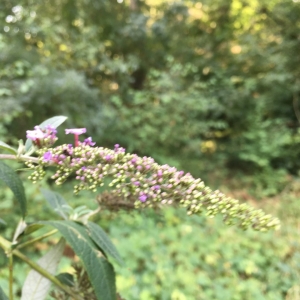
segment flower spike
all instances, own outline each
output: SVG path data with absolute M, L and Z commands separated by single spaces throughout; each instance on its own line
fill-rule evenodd
M 242 204 L 218 191 L 214 191 L 207 187 L 201 179 L 196 179 L 189 173 L 185 173 L 167 165 L 159 165 L 150 157 L 140 157 L 135 154 L 125 153 L 125 149 L 116 144 L 113 150 L 101 147 L 91 147 L 92 139 L 88 139 L 74 147 L 66 144 L 53 148 L 45 148 L 38 150 L 40 159 L 38 165 L 28 164 L 29 167 L 35 170 L 30 177 L 34 182 L 43 177 L 45 173 L 44 168 L 49 165 L 57 165 L 57 171 L 52 177 L 57 184 L 62 184 L 67 178 L 73 174 L 78 182 L 74 187 L 75 194 L 86 189 L 95 191 L 107 182 L 106 177 L 112 179 L 109 185 L 112 189 L 110 193 L 127 201 L 134 201 L 129 203 L 137 208 L 152 207 L 167 205 L 175 205 L 185 207 L 189 215 L 196 214 L 206 211 L 206 215 L 211 217 L 217 214 L 223 214 L 225 224 L 237 224 L 244 229 L 251 227 L 256 230 L 265 231 L 273 228 L 277 229 L 281 226 L 278 219 L 266 214 L 261 210 L 257 210 L 246 204 Z M 79 131 L 71 132 L 78 136 Z

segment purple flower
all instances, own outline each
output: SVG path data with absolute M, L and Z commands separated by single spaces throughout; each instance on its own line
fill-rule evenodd
M 65 133 L 68 134 L 80 135 L 84 133 L 86 133 L 86 128 L 76 128 L 72 129 L 65 129 Z
M 32 131 L 28 130 L 25 132 L 27 133 L 26 137 L 31 140 L 34 141 L 36 141 L 38 139 L 44 139 L 45 135 L 45 133 L 39 128 L 41 127 L 35 126 L 35 130 Z
M 29 139 L 32 140 L 34 144 L 40 148 L 45 147 L 49 147 L 53 145 L 57 139 L 56 134 L 56 129 L 52 126 L 49 125 L 45 128 L 41 128 L 40 126 L 36 126 L 35 125 L 34 130 L 30 131 L 31 130 L 26 131 L 27 135 L 25 136 Z
M 75 143 L 74 141 L 75 148 L 76 147 L 80 146 L 79 145 L 79 140 L 78 136 L 86 132 L 86 128 L 75 128 L 73 129 L 65 129 L 65 133 L 68 134 L 74 134 Z
M 86 139 L 85 138 L 84 143 L 86 145 L 93 146 L 97 143 L 93 142 L 92 141 L 92 137 L 90 137 Z
M 146 194 L 142 194 L 139 198 L 139 199 L 141 202 L 145 202 L 147 199 L 148 198 Z
M 55 136 L 57 133 L 57 132 L 56 128 L 51 125 L 47 125 L 46 128 L 48 136 L 49 135 Z
M 45 152 L 43 156 L 44 160 L 44 161 L 48 162 L 52 160 L 52 154 L 49 150 L 48 152 Z

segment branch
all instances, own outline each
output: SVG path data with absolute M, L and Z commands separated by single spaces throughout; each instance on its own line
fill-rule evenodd
M 43 239 L 48 237 L 58 232 L 59 231 L 55 229 L 43 235 L 36 238 L 30 240 L 23 243 L 18 244 L 18 247 L 17 245 L 16 249 L 20 249 L 27 246 L 32 244 Z
M 4 154 L 0 154 L 0 159 L 12 160 L 23 161 L 29 161 L 35 163 L 39 163 L 39 158 L 23 155 L 17 156 L 18 155 Z

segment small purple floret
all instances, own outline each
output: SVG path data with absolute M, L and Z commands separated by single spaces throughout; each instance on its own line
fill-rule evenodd
M 140 196 L 139 199 L 141 202 L 145 202 L 147 200 L 147 196 L 144 194 Z
M 48 162 L 52 160 L 52 154 L 49 150 L 48 152 L 45 152 L 43 156 L 44 160 L 44 161 Z

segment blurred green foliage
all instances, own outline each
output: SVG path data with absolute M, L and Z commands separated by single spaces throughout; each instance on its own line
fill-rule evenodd
M 110 234 L 115 239 L 115 243 L 122 251 L 125 258 L 127 269 L 117 267 L 117 280 L 120 293 L 127 299 L 139 299 L 144 300 L 167 299 L 181 300 L 192 299 L 243 299 L 247 300 L 258 299 L 285 299 L 292 289 L 299 286 L 300 267 L 298 262 L 300 253 L 300 245 L 296 230 L 284 220 L 284 227 L 282 231 L 277 233 L 258 234 L 251 231 L 239 231 L 234 228 L 225 227 L 219 218 L 208 220 L 204 217 L 187 217 L 184 212 L 168 208 L 163 214 L 159 215 L 148 213 L 144 215 L 132 215 L 124 214 L 109 225 Z
M 31 127 L 52 116 L 62 114 L 70 116 L 68 126 L 86 127 L 102 146 L 110 146 L 119 142 L 130 151 L 152 156 L 160 162 L 170 163 L 204 178 L 208 165 L 214 165 L 221 169 L 240 170 L 249 175 L 265 174 L 253 184 L 258 187 L 257 181 L 271 194 L 278 192 L 280 183 L 287 173 L 297 174 L 299 167 L 299 104 L 299 22 L 300 6 L 297 1 L 243 1 L 239 0 L 213 1 L 168 1 L 140 0 L 122 1 L 56 0 L 54 5 L 51 1 L 3 0 L 0 5 L 0 70 L 1 120 L 0 136 L 9 130 L 11 137 L 24 138 L 24 128 Z M 192 162 L 187 170 L 186 160 Z

